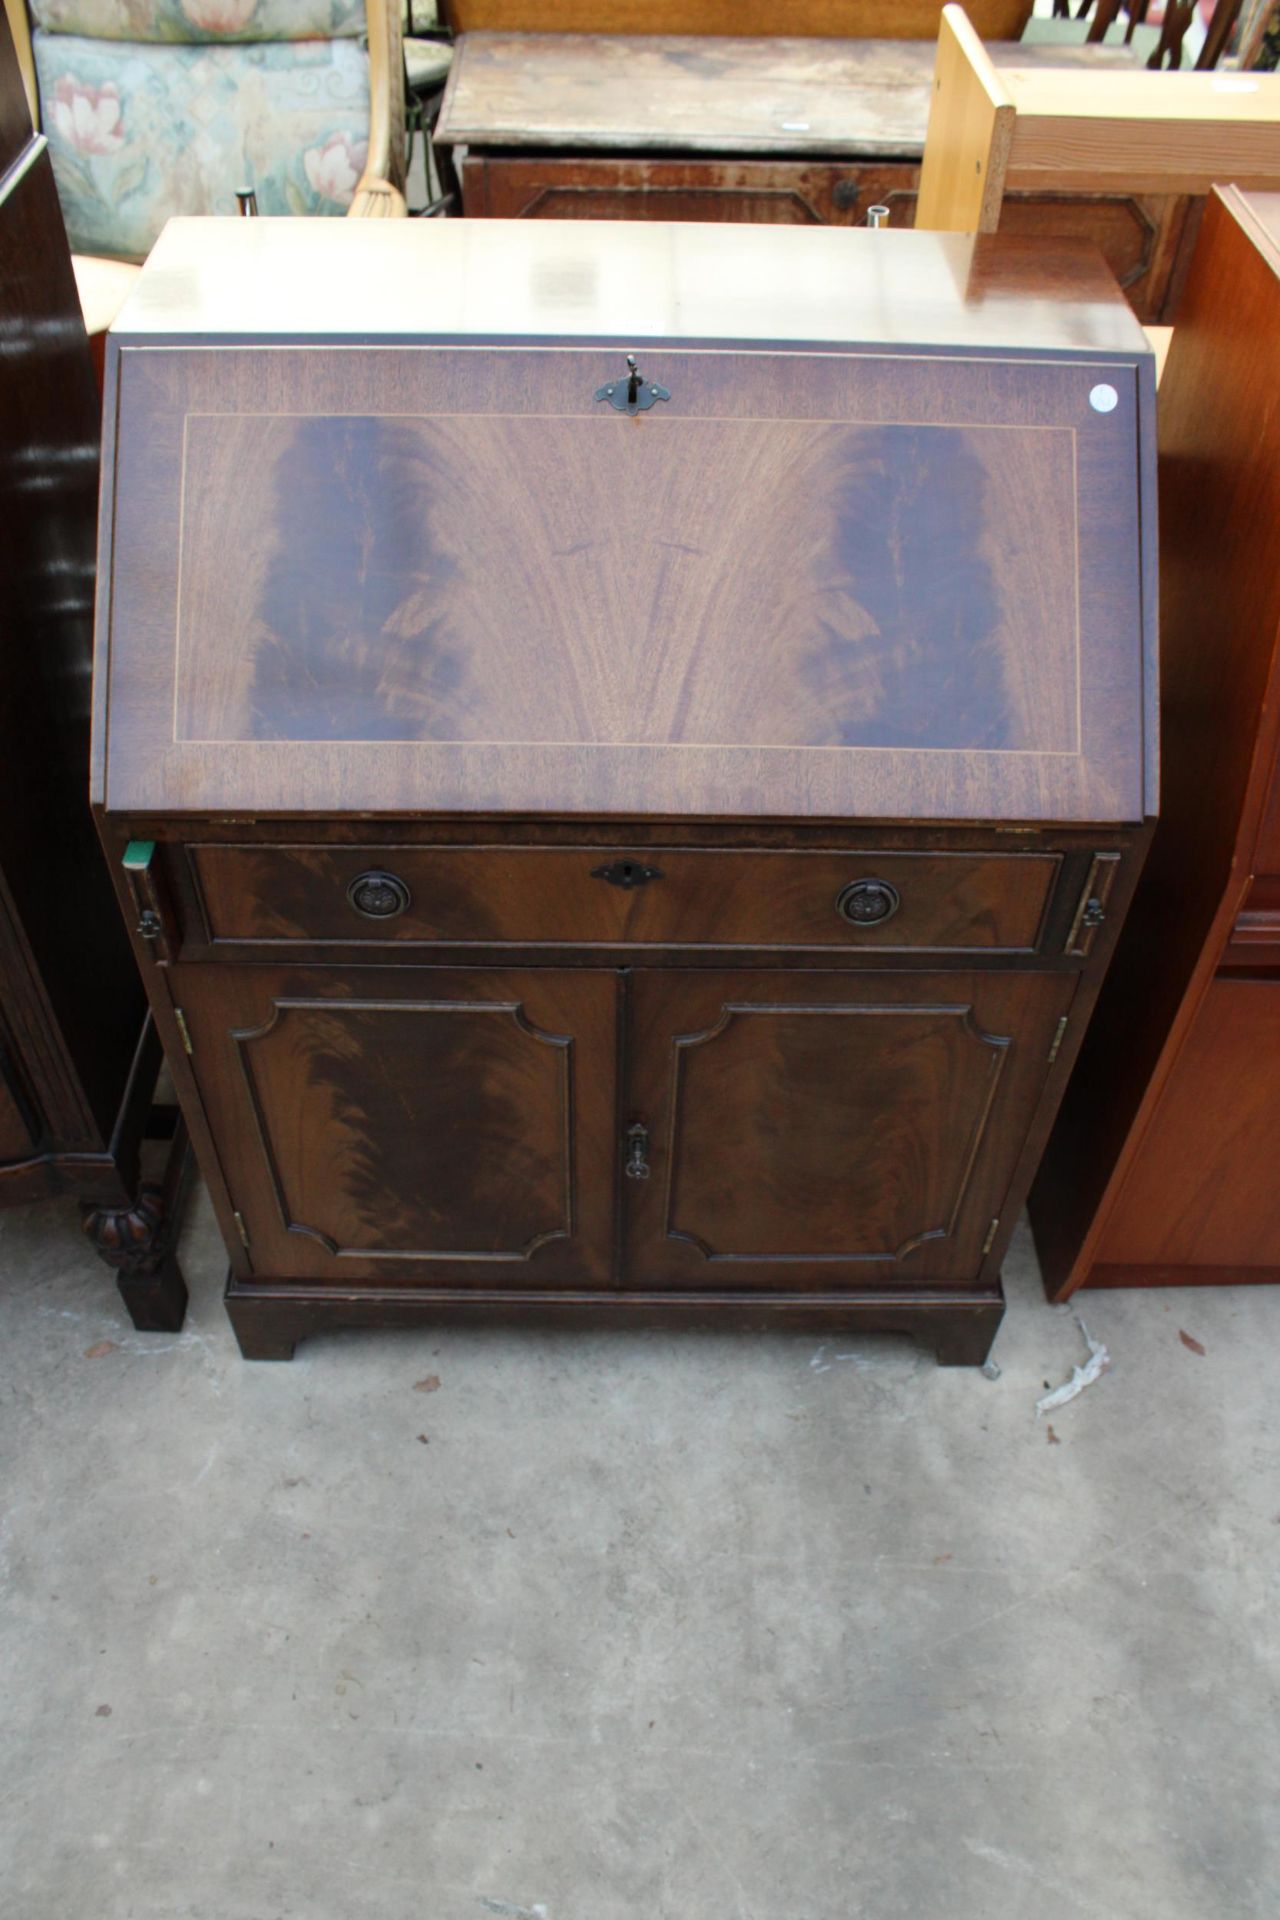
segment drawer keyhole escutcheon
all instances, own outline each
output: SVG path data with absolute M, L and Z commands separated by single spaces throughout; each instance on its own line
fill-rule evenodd
M 364 917 L 379 920 L 391 919 L 403 913 L 410 904 L 411 897 L 408 887 L 396 876 L 385 871 L 373 870 L 359 875 L 348 888 L 347 897 L 352 907 Z
M 662 878 L 661 870 L 634 860 L 623 859 L 591 869 L 591 876 L 605 880 L 610 885 L 629 890 L 646 885 L 653 880 Z
M 897 911 L 900 904 L 899 892 L 889 883 L 876 879 L 864 879 L 851 883 L 842 889 L 835 902 L 837 912 L 849 923 L 856 926 L 872 926 L 886 921 Z

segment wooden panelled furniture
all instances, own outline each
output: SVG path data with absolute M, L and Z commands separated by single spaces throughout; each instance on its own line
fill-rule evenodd
M 693 39 L 679 36 L 600 37 L 574 34 L 467 33 L 458 45 L 436 138 L 452 155 L 469 217 L 638 219 L 861 226 L 875 203 L 888 206 L 891 226 L 912 226 L 933 86 L 938 9 L 934 6 L 930 40 Z M 1099 246 L 1140 320 L 1171 322 L 1209 183 L 1216 177 L 1239 177 L 1241 154 L 1222 148 L 1213 167 L 1171 172 L 1180 150 L 1178 140 L 1164 145 L 1155 171 L 1113 166 L 1106 179 L 1062 176 L 1037 157 L 1010 170 L 992 204 L 1003 232 L 1085 238 Z M 987 49 L 1000 74 L 1013 69 L 1017 86 L 1048 71 L 1113 88 L 1135 79 L 1146 86 L 1202 89 L 1227 112 L 1256 96 L 1231 89 L 1280 83 L 1263 76 L 1146 74 L 1125 49 L 999 44 Z M 1265 155 L 1253 155 L 1253 183 L 1280 186 L 1280 136 L 1270 127 Z M 774 23 L 794 31 L 790 10 Z
M 1000 1264 L 1142 859 L 1154 805 L 1151 354 L 1093 250 L 990 239 L 677 224 L 173 222 L 109 342 L 110 409 L 96 671 L 95 804 L 144 972 L 231 1254 L 230 1312 L 247 1355 L 283 1357 L 309 1328 L 483 1312 L 762 1321 L 909 1330 L 953 1362 L 984 1357 L 1001 1315 Z
M 1033 1193 L 1032 1218 L 1049 1292 L 1061 1299 L 1079 1287 L 1280 1280 L 1280 1184 L 1276 1177 L 1276 1142 L 1280 1134 L 1280 382 L 1280 196 L 1246 196 L 1233 189 L 1213 196 L 1160 390 L 1163 802 L 1151 858 Z
M 996 231 L 1007 187 L 1036 185 L 1061 193 L 1139 192 L 1203 199 L 1217 181 L 1231 181 L 1250 189 L 1280 188 L 1280 74 L 1165 73 L 995 66 L 961 5 L 943 8 L 915 225 L 951 231 Z
M 788 0 L 781 6 L 777 0 L 443 0 L 443 12 L 457 35 L 482 30 L 623 35 L 653 34 L 772 37 L 784 26 L 790 35 L 826 38 L 933 38 L 937 28 L 938 0 Z M 974 0 L 973 15 L 980 32 L 993 39 L 1018 39 L 1033 11 L 1033 0 Z
M 171 1248 L 177 1197 L 185 1157 L 180 1132 L 169 1155 L 169 1172 L 152 1186 L 143 1180 L 143 1145 L 161 1054 L 88 808 L 89 705 L 99 437 L 98 395 L 47 152 L 31 121 L 7 24 L 0 18 L 0 293 L 4 346 L 0 361 L 0 1206 L 68 1193 L 85 1204 L 87 1229 L 117 1276 L 135 1325 L 170 1328 L 181 1325 L 187 1294 Z

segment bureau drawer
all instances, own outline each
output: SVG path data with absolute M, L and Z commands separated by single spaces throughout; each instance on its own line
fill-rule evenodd
M 288 942 L 358 944 L 610 946 L 639 944 L 997 953 L 1036 951 L 1062 860 L 1057 853 L 745 852 L 719 850 L 498 847 L 253 847 L 204 844 L 185 849 L 210 943 Z

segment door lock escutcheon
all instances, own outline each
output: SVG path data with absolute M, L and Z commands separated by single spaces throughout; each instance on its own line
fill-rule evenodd
M 648 1130 L 642 1123 L 636 1122 L 629 1127 L 625 1136 L 626 1150 L 625 1173 L 628 1178 L 636 1180 L 647 1180 L 650 1176 L 650 1168 L 647 1157 L 649 1138 Z

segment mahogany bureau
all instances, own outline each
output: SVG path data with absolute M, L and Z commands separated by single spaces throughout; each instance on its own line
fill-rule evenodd
M 580 223 L 310 223 L 173 222 L 112 335 L 95 680 L 94 804 L 230 1255 L 229 1309 L 246 1355 L 284 1358 L 310 1329 L 492 1314 L 905 1330 L 951 1361 L 981 1362 L 1002 1316 L 1000 1266 L 1140 866 L 1155 809 L 1152 364 L 1143 335 L 1096 254 L 1073 245 L 916 234 Z

